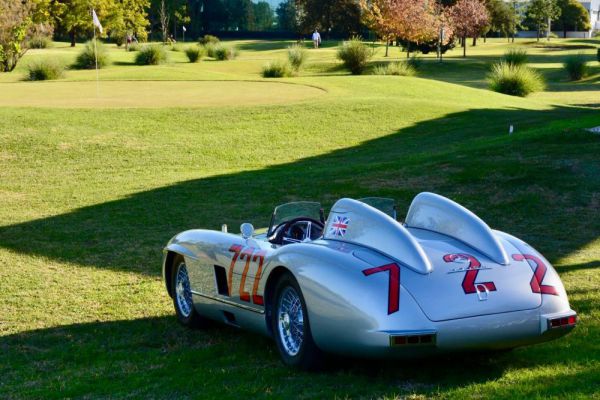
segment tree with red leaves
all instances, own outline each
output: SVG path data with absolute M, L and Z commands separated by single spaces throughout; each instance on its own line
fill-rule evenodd
M 386 42 L 385 58 L 388 56 L 389 43 L 396 37 L 396 30 L 392 13 L 392 4 L 394 0 L 360 0 L 359 4 L 363 12 L 362 14 L 363 22 L 371 29 L 376 32 L 378 36 Z
M 409 42 L 420 43 L 433 40 L 437 38 L 442 21 L 440 12 L 436 12 L 435 6 L 435 2 L 426 0 L 360 0 L 360 4 L 363 11 L 363 18 L 365 22 L 371 29 L 375 30 L 382 39 L 386 40 L 386 57 L 388 54 L 388 45 L 391 40 L 395 38 L 403 39 L 407 44 L 407 58 L 410 53 Z
M 458 2 L 449 9 L 449 15 L 453 25 L 455 33 L 462 39 L 463 47 L 463 57 L 466 57 L 467 37 L 475 37 L 479 35 L 484 27 L 488 24 L 489 19 L 489 15 L 484 3 L 480 0 L 458 0 Z

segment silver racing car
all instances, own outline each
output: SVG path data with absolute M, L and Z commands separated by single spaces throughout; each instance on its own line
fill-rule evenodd
M 286 364 L 308 369 L 318 366 L 324 353 L 371 357 L 400 357 L 470 349 L 506 349 L 555 339 L 568 333 L 577 323 L 576 313 L 571 309 L 561 280 L 549 262 L 532 247 L 511 235 L 492 229 L 473 213 L 453 201 L 432 193 L 421 193 L 414 198 L 404 223 L 397 221 L 394 200 L 375 198 L 356 200 L 345 198 L 335 202 L 326 221 L 320 204 L 313 202 L 293 202 L 276 207 L 267 230 L 258 234 L 249 222 L 241 225 L 241 235 L 227 233 L 226 225 L 221 231 L 188 230 L 173 237 L 164 249 L 163 276 L 179 322 L 189 326 L 200 326 L 208 320 L 216 320 L 232 326 L 256 331 L 274 338 L 282 358 Z

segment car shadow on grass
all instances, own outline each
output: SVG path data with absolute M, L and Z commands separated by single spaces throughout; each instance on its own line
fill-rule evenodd
M 597 216 L 597 195 L 600 191 L 600 162 L 597 156 L 598 138 L 582 129 L 600 124 L 600 118 L 594 110 L 559 107 L 543 111 L 516 109 L 481 109 L 447 115 L 439 119 L 421 122 L 390 135 L 329 153 L 267 168 L 192 180 L 133 194 L 125 198 L 82 208 L 60 215 L 0 227 L 0 246 L 20 253 L 39 255 L 79 265 L 160 275 L 161 249 L 171 237 L 181 231 L 194 228 L 219 229 L 225 222 L 234 233 L 241 222 L 250 221 L 257 227 L 266 226 L 274 205 L 295 200 L 319 200 L 327 207 L 340 197 L 388 196 L 397 200 L 400 218 L 404 215 L 413 197 L 421 191 L 433 191 L 454 199 L 473 211 L 494 228 L 506 231 L 529 242 L 552 261 L 576 251 L 597 238 L 600 228 Z M 507 132 L 509 124 L 515 125 L 517 133 L 509 137 Z M 560 125 L 561 120 L 570 121 L 569 125 Z
M 469 389 L 503 379 L 512 379 L 523 397 L 559 393 L 584 396 L 592 395 L 597 388 L 593 365 L 581 365 L 573 371 L 563 371 L 560 367 L 581 361 L 582 353 L 570 349 L 570 337 L 552 345 L 540 345 L 505 353 L 465 353 L 425 358 L 378 361 L 331 357 L 328 367 L 319 372 L 306 373 L 285 366 L 280 362 L 275 345 L 270 339 L 224 326 L 212 326 L 202 330 L 191 330 L 181 327 L 174 317 L 154 317 L 132 320 L 85 323 L 31 331 L 0 337 L 0 377 L 0 398 L 49 398 L 99 397 L 172 398 L 238 398 L 247 396 L 253 398 L 334 398 L 358 397 L 375 398 L 414 395 L 433 396 L 441 392 L 455 393 L 459 397 L 470 396 Z M 537 378 L 529 372 L 535 367 L 544 372 Z M 543 387 L 528 383 L 529 378 L 543 381 Z M 564 374 L 574 374 L 567 380 L 557 379 Z M 510 378 L 502 378 L 511 370 Z

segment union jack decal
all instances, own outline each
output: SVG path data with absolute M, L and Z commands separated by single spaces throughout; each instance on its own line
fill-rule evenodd
M 341 216 L 335 216 L 335 217 L 332 224 L 331 223 L 330 231 L 329 233 L 335 236 L 343 237 L 345 235 L 350 221 L 349 218 Z

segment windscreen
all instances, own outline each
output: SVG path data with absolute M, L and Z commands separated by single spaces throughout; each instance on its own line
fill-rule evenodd
M 396 220 L 396 209 L 395 200 L 388 198 L 372 197 L 363 198 L 358 200 L 364 203 L 383 212 Z
M 270 235 L 277 226 L 284 222 L 300 217 L 307 217 L 319 221 L 321 220 L 321 204 L 317 202 L 300 201 L 298 202 L 287 203 L 276 207 L 274 211 L 268 233 Z

